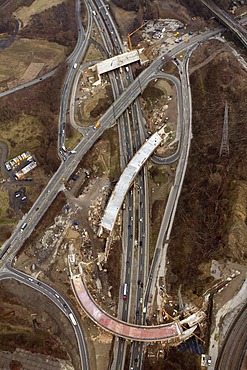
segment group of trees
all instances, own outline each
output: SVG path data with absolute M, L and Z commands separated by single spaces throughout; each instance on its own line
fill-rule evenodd
M 39 163 L 47 173 L 54 172 L 57 168 L 59 164 L 57 153 L 58 118 L 61 92 L 61 86 L 65 73 L 66 67 L 64 64 L 56 75 L 44 81 L 25 90 L 24 94 L 22 90 L 12 95 L 4 97 L 0 101 L 0 129 L 4 129 L 7 122 L 12 122 L 12 124 L 17 124 L 21 115 L 24 114 L 35 117 L 39 127 L 38 131 L 43 133 L 39 135 L 34 133 L 34 139 L 38 139 L 39 144 L 34 153 Z M 10 142 L 11 147 L 15 145 L 15 141 Z
M 122 0 L 113 0 L 114 3 L 118 6 L 128 11 L 135 11 L 137 14 L 137 16 L 134 22 L 134 23 L 129 31 L 130 32 L 132 31 L 142 24 L 144 19 L 155 19 L 159 18 L 159 8 L 157 2 L 153 0 L 132 0 L 128 1 Z
M 231 195 L 233 191 L 233 180 L 246 180 L 247 176 L 246 167 L 246 141 L 240 141 L 241 137 L 245 139 L 246 125 L 244 119 L 241 119 L 240 112 L 243 116 L 246 109 L 246 103 L 243 99 L 246 94 L 246 86 L 240 82 L 245 76 L 234 60 L 228 53 L 227 58 L 219 57 L 193 74 L 191 78 L 193 109 L 193 137 L 188 166 L 178 207 L 168 253 L 170 262 L 169 269 L 169 281 L 174 291 L 181 283 L 186 284 L 186 288 L 192 290 L 199 295 L 208 280 L 199 268 L 202 263 L 210 262 L 214 258 L 219 259 L 225 256 L 233 256 L 227 237 L 229 230 L 227 222 L 229 215 Z M 229 125 L 230 157 L 223 158 L 219 156 L 224 116 L 224 109 L 225 99 L 229 102 L 230 109 L 229 114 Z M 232 86 L 238 86 L 238 91 L 232 91 Z M 232 69 L 236 72 L 231 74 Z
M 0 33 L 7 33 L 12 34 L 14 33 L 16 20 L 13 16 L 13 12 L 17 10 L 19 7 L 24 6 L 30 6 L 33 2 L 35 0 L 16 0 L 14 1 L 2 1 L 2 5 L 0 2 L 1 9 L 0 7 Z
M 74 47 L 77 37 L 77 29 L 75 19 L 75 13 L 74 2 L 70 1 L 68 2 L 64 2 L 56 6 L 54 6 L 40 13 L 34 15 L 28 25 L 21 30 L 20 35 L 24 37 L 35 39 L 40 38 L 45 39 L 49 41 L 58 43 L 65 46 L 69 48 L 69 52 Z

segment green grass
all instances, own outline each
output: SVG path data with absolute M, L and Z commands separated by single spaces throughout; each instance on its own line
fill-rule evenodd
M 72 136 L 66 138 L 66 147 L 72 150 L 79 144 L 83 137 L 83 136 L 80 132 L 73 128 L 71 128 L 72 132 Z
M 40 63 L 44 62 L 46 67 L 53 68 L 58 65 L 64 60 L 66 48 L 56 43 L 49 42 L 44 40 L 19 39 L 14 42 L 9 48 L 5 49 L 1 52 L 0 65 L 0 83 L 7 80 L 11 81 L 12 80 L 19 79 L 25 71 L 31 62 Z
M 6 124 L 1 124 L 0 129 L 1 127 L 0 136 L 0 140 L 4 142 L 8 145 L 8 160 L 28 150 L 32 153 L 39 147 L 42 140 L 42 129 L 39 122 L 37 118 L 23 114 L 20 117 L 19 122 L 13 124 L 11 121 Z

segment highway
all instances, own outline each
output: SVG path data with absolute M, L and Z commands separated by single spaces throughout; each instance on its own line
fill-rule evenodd
M 63 86 L 61 99 L 59 120 L 58 133 L 58 152 L 61 159 L 65 160 L 69 154 L 65 146 L 66 130 L 66 117 L 68 102 L 72 88 L 73 81 L 75 76 L 77 72 L 78 65 L 79 65 L 82 58 L 85 54 L 88 48 L 89 41 L 92 27 L 92 15 L 91 11 L 87 2 L 85 3 L 88 11 L 88 19 L 87 30 L 83 41 L 83 29 L 80 15 L 81 13 L 81 8 L 80 1 L 78 0 L 76 2 L 76 15 L 78 30 L 78 40 L 76 46 L 74 50 L 68 59 L 70 63 L 68 71 L 65 78 Z M 75 64 L 77 67 L 74 68 Z
M 77 153 L 69 155 L 65 162 L 63 162 L 35 203 L 28 213 L 18 225 L 13 234 L 5 244 L 1 251 L 1 266 L 5 261 L 7 257 L 9 261 L 11 261 L 26 239 L 32 232 L 34 228 L 38 223 L 58 193 L 62 188 L 63 179 L 67 180 L 71 174 L 75 169 L 82 158 L 102 134 L 126 109 L 139 94 L 153 77 L 153 74 L 158 67 L 162 64 L 162 56 L 152 63 L 149 68 L 142 72 L 135 81 L 132 82 L 129 86 L 106 112 L 101 118 L 101 126 L 87 138 L 83 138 L 81 142 L 76 148 Z M 218 31 L 210 31 L 203 35 L 199 35 L 192 38 L 188 44 L 180 43 L 182 44 L 177 45 L 169 55 L 175 55 L 185 49 L 189 46 L 209 38 L 218 33 Z M 23 232 L 20 230 L 22 223 L 27 223 L 25 230 Z
M 151 64 L 136 80 L 131 83 L 114 103 L 101 118 L 101 125 L 96 132 L 91 131 L 89 137 L 83 139 L 76 149 L 77 153 L 75 155 L 70 153 L 63 157 L 64 161 L 60 167 L 27 215 L 23 219 L 14 233 L 5 245 L 1 253 L 1 257 L 7 258 L 10 263 L 25 240 L 30 234 L 41 218 L 62 187 L 63 179 L 67 179 L 77 166 L 81 159 L 98 138 L 126 109 L 136 98 L 152 78 L 156 78 L 157 74 L 157 70 L 162 64 L 162 56 Z M 77 42 L 78 50 L 73 52 L 70 60 L 74 64 L 70 68 L 64 88 L 63 96 L 60 115 L 60 133 L 59 137 L 64 138 L 65 122 L 67 103 L 75 72 L 74 63 L 79 62 L 83 50 Z M 185 142 L 180 154 L 181 147 L 179 144 L 179 150 L 175 153 L 178 158 L 181 153 L 183 160 L 183 168 L 181 172 L 177 171 L 178 175 L 178 181 L 175 180 L 174 192 L 171 197 L 173 205 L 170 210 L 174 211 L 163 223 L 167 225 L 168 220 L 170 230 L 172 225 L 171 221 L 175 215 L 174 210 L 174 204 L 178 199 L 187 159 L 189 148 L 188 143 L 191 138 L 189 131 Z M 138 180 L 139 190 L 139 221 L 138 244 L 145 243 L 145 236 L 148 232 L 146 228 L 146 222 L 141 223 L 140 219 L 146 220 L 145 211 L 147 207 L 141 207 L 145 199 L 145 193 L 146 187 L 144 174 L 141 174 Z M 211 31 L 206 34 L 193 37 L 186 45 L 182 43 L 174 48 L 168 55 L 173 56 L 192 45 L 202 41 L 210 37 L 220 31 Z M 11 271 L 3 273 L 6 279 L 11 275 L 18 275 L 19 279 L 31 286 L 37 285 L 40 292 L 40 285 L 35 281 L 31 281 L 27 275 L 17 272 Z M 55 70 L 41 78 L 1 94 L 0 97 L 29 86 L 51 76 Z M 139 253 L 138 258 L 142 262 L 138 265 L 145 266 L 145 259 L 143 253 Z M 138 289 L 137 300 L 137 305 L 140 300 L 142 292 Z M 54 300 L 55 291 L 48 291 L 51 299 Z M 28 225 L 22 232 L 20 228 L 24 221 Z M 57 298 L 54 302 L 58 307 L 65 302 L 61 297 L 61 302 L 57 305 Z M 64 144 L 64 140 L 60 138 L 59 148 Z M 132 213 L 129 211 L 129 218 L 134 217 L 133 206 Z M 135 145 L 138 146 L 138 136 L 135 136 Z M 167 232 L 162 230 L 163 239 Z M 79 28 L 79 33 L 82 37 L 82 28 Z M 162 158 L 157 161 L 167 160 Z M 182 83 L 186 86 L 186 80 Z M 142 273 L 139 270 L 138 277 Z M 183 75 L 186 75 L 184 68 Z M 67 315 L 72 312 L 68 311 Z M 48 290 L 46 286 L 44 290 Z M 143 249 L 139 248 L 140 252 Z M 0 264 L 3 265 L 3 260 Z M 134 110 L 132 114 L 134 116 Z M 79 348 L 81 348 L 81 342 Z
M 182 141 L 182 148 L 176 172 L 174 183 L 170 191 L 161 225 L 157 240 L 152 263 L 150 270 L 148 283 L 146 289 L 144 302 L 147 307 L 148 304 L 152 305 L 154 298 L 154 294 L 151 300 L 150 294 L 154 291 L 156 281 L 158 277 L 158 272 L 161 261 L 165 264 L 166 253 L 172 228 L 178 202 L 187 166 L 190 146 L 190 142 L 192 137 L 192 109 L 191 96 L 188 71 L 188 64 L 190 53 L 185 56 L 182 64 L 177 62 L 180 73 L 182 85 L 183 111 L 184 131 Z
M 226 12 L 218 7 L 212 0 L 201 0 L 199 1 L 210 10 L 226 27 L 236 35 L 245 47 L 246 49 L 247 45 L 247 32 L 245 28 L 231 16 Z
M 183 117 L 182 100 L 183 102 L 182 96 L 182 92 L 181 85 L 179 79 L 174 76 L 161 72 L 157 72 L 156 74 L 156 78 L 162 78 L 167 79 L 173 82 L 176 88 L 178 103 L 178 113 L 177 128 L 177 132 L 176 139 L 178 142 L 178 146 L 175 153 L 167 157 L 162 157 L 155 155 L 154 154 L 151 158 L 152 162 L 158 165 L 168 165 L 173 163 L 179 159 L 181 148 L 181 143 L 182 143 L 181 139 L 183 135 Z
M 14 256 L 21 247 L 24 241 L 31 233 L 62 187 L 63 179 L 67 180 L 71 174 L 75 169 L 82 158 L 103 133 L 127 108 L 145 87 L 152 78 L 153 78 L 155 70 L 162 65 L 162 57 L 159 57 L 131 83 L 100 119 L 101 123 L 100 127 L 89 136 L 86 139 L 84 136 L 80 143 L 77 145 L 75 154 L 70 154 L 66 160 L 60 166 L 28 213 L 17 226 L 12 235 L 2 248 L 1 253 L 1 260 L 11 246 L 12 259 Z M 191 38 L 188 44 L 181 43 L 168 53 L 168 55 L 173 56 L 180 52 L 197 43 L 210 38 L 218 33 L 218 29 L 217 31 L 210 31 L 202 35 L 195 36 L 194 38 Z M 27 226 L 22 233 L 20 229 L 22 222 L 26 222 Z
M 80 0 L 76 0 L 76 20 L 78 27 L 78 36 L 77 43 L 74 49 L 70 55 L 67 59 L 67 63 L 72 63 L 75 58 L 77 61 L 77 56 L 80 52 L 80 48 L 82 47 L 84 34 L 81 19 L 81 11 Z M 60 66 L 56 67 L 56 68 L 40 77 L 21 85 L 12 88 L 8 90 L 1 93 L 0 94 L 0 98 L 8 95 L 26 88 L 38 83 L 52 76 L 58 71 L 59 67 Z
M 138 249 L 139 253 L 138 258 L 138 273 L 136 301 L 136 319 L 136 323 L 145 325 L 146 321 L 146 315 L 143 311 L 144 307 L 147 307 L 144 298 L 144 291 L 147 281 L 149 258 L 149 196 L 147 176 L 147 169 L 145 166 L 138 177 L 139 195 L 139 212 L 138 219 L 143 221 L 139 222 L 138 243 Z M 165 78 L 171 81 L 175 84 L 178 98 L 178 113 L 177 136 L 179 143 L 177 151 L 171 157 L 164 158 L 153 155 L 150 159 L 155 163 L 162 164 L 166 163 L 167 164 L 178 159 L 180 154 L 180 140 L 182 133 L 183 122 L 182 101 L 182 94 L 181 85 L 179 79 L 174 76 L 161 72 L 157 71 L 154 78 Z M 143 343 L 141 342 L 133 342 L 131 349 L 131 354 L 130 367 L 134 370 L 141 369 L 142 365 Z M 136 120 L 135 113 L 133 113 L 133 121 L 137 123 L 141 121 L 142 117 Z M 142 112 L 139 108 L 138 113 Z
M 133 263 L 135 234 L 135 204 L 134 199 L 135 191 L 132 190 L 127 196 L 125 201 L 126 209 L 124 212 L 123 227 L 123 252 L 121 286 L 119 298 L 119 302 L 118 317 L 125 321 L 129 321 L 129 317 L 132 293 L 132 289 L 133 281 L 137 286 L 137 275 L 133 276 L 133 268 L 135 264 Z M 135 152 L 145 140 L 144 134 L 141 141 L 140 136 L 136 103 L 134 103 L 131 108 L 125 111 L 119 123 L 119 139 L 121 156 L 120 161 L 123 170 L 133 154 L 133 148 L 130 127 L 130 121 L 135 122 L 136 127 L 134 131 L 135 145 Z M 114 45 L 116 50 L 122 52 L 124 50 L 120 39 L 108 10 L 101 1 L 97 1 L 94 9 L 97 13 L 95 16 L 99 28 L 105 30 L 101 34 L 109 54 L 114 55 Z M 125 67 L 121 75 L 117 70 L 109 73 L 115 99 L 130 82 L 133 79 L 130 66 L 128 73 Z M 121 340 L 116 342 L 115 350 L 116 358 L 113 362 L 112 369 L 120 369 L 124 367 L 125 348 L 126 349 L 125 341 Z M 145 206 L 145 198 L 139 205 L 139 214 L 138 218 L 143 220 L 143 222 L 139 222 L 140 226 L 146 229 L 144 216 L 140 216 L 143 212 L 148 214 L 148 207 Z M 123 302 L 122 293 L 122 287 L 125 283 L 128 287 L 128 298 Z M 147 242 L 143 243 L 143 247 L 138 248 L 143 261 L 139 269 L 146 265 L 143 255 L 143 251 Z M 138 183 L 144 183 L 143 173 L 139 175 Z M 137 297 L 138 300 L 136 312 L 143 309 L 139 309 L 139 297 Z M 145 232 L 139 234 L 142 241 L 144 238 Z M 111 39 L 115 42 L 112 44 Z
M 41 82 L 46 79 L 51 77 L 52 76 L 58 71 L 59 67 L 56 67 L 55 69 L 45 74 L 41 77 L 35 79 L 26 83 L 12 88 L 8 90 L 1 93 L 0 94 L 0 98 L 1 98 L 8 95 L 26 88 Z
M 183 332 L 178 322 L 174 322 L 161 325 L 146 326 L 131 324 L 111 316 L 95 303 L 87 289 L 82 277 L 80 276 L 74 276 L 71 281 L 72 281 L 73 290 L 80 305 L 89 317 L 98 325 L 109 332 L 122 338 L 146 342 L 156 341 L 160 341 L 160 340 L 169 342 L 175 338 L 178 338 Z
M 247 305 L 245 305 L 236 318 L 227 333 L 221 350 L 219 355 L 215 366 L 215 370 L 239 370 L 242 364 L 244 355 L 246 351 L 247 345 L 247 332 L 246 328 L 247 316 Z
M 123 212 L 123 227 L 122 244 L 123 248 L 122 263 L 122 270 L 119 295 L 118 316 L 124 321 L 129 321 L 130 315 L 130 308 L 132 299 L 133 265 L 135 233 L 135 191 L 132 189 L 127 195 L 125 201 L 126 208 Z M 101 1 L 97 1 L 94 8 L 96 21 L 99 29 L 105 31 L 100 33 L 109 55 L 112 56 L 116 53 L 123 52 L 124 50 L 122 43 L 108 10 Z M 122 171 L 133 156 L 133 148 L 131 131 L 130 126 L 132 119 L 130 110 L 128 108 L 119 119 L 118 127 L 120 154 L 120 162 Z M 118 97 L 131 80 L 131 73 L 128 73 L 124 67 L 122 73 L 118 71 L 113 71 L 108 73 L 112 86 L 114 98 Z M 118 370 L 123 369 L 126 350 L 126 342 L 122 339 L 116 339 L 114 343 L 114 358 L 111 367 Z M 123 302 L 123 285 L 127 283 L 128 291 L 128 298 Z M 132 105 L 132 115 L 134 110 Z
M 4 268 L 0 274 L 0 280 L 13 279 L 18 281 L 32 288 L 41 293 L 51 300 L 63 313 L 67 317 L 71 324 L 75 333 L 78 345 L 78 349 L 81 362 L 82 369 L 86 370 L 90 369 L 87 348 L 84 336 L 81 328 L 80 323 L 73 309 L 68 303 L 62 296 L 62 295 L 52 288 L 47 284 L 36 279 L 24 273 L 13 268 L 10 263 L 7 263 Z M 73 324 L 69 316 L 72 313 L 77 324 Z

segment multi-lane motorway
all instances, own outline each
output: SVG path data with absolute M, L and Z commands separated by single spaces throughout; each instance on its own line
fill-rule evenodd
M 20 248 L 25 240 L 32 232 L 34 228 L 38 223 L 62 187 L 63 179 L 68 179 L 79 163 L 81 159 L 87 152 L 95 142 L 102 134 L 126 109 L 131 103 L 140 93 L 152 77 L 152 75 L 157 68 L 162 64 L 162 56 L 156 60 L 134 81 L 130 85 L 120 96 L 101 118 L 101 126 L 89 136 L 83 139 L 76 149 L 76 154 L 70 154 L 66 160 L 61 165 L 35 203 L 28 213 L 19 224 L 8 241 L 6 242 L 1 251 L 1 266 L 6 260 L 6 258 L 12 259 Z M 218 32 L 211 31 L 204 35 L 195 36 L 190 42 L 191 45 L 213 36 Z M 187 48 L 189 45 L 181 44 L 176 46 L 173 51 L 169 53 L 172 56 Z M 21 227 L 23 223 L 27 223 L 25 230 L 21 233 Z
M 163 77 L 157 72 L 161 66 L 166 56 L 174 57 L 178 53 L 215 35 L 221 31 L 217 29 L 191 38 L 187 44 L 183 43 L 176 46 L 169 52 L 158 58 L 131 83 L 131 74 L 127 73 L 125 79 L 126 84 L 122 93 L 122 87 L 118 84 L 120 95 L 113 104 L 101 118 L 101 126 L 95 131 L 91 130 L 76 148 L 76 153 L 70 153 L 62 156 L 64 161 L 37 200 L 29 212 L 18 225 L 13 234 L 3 247 L 0 253 L 1 258 L 0 267 L 2 267 L 2 278 L 14 277 L 20 280 L 42 292 L 52 299 L 57 306 L 64 310 L 66 303 L 61 297 L 58 301 L 53 290 L 44 284 L 36 281 L 24 274 L 17 272 L 9 266 L 11 261 L 26 239 L 31 233 L 62 187 L 62 183 L 67 179 L 75 169 L 82 158 L 101 135 L 108 128 L 120 117 L 143 90 L 152 78 Z M 159 253 L 155 254 L 153 266 L 157 266 L 161 254 L 161 250 L 164 246 L 164 238 L 169 238 L 169 230 L 171 230 L 172 224 L 188 158 L 189 144 L 191 137 L 190 97 L 187 72 L 182 64 L 182 72 L 183 108 L 181 101 L 181 89 L 176 81 L 177 90 L 179 98 L 179 119 L 178 123 L 179 137 L 179 146 L 177 152 L 169 159 L 154 158 L 155 163 L 169 163 L 180 158 L 174 186 L 170 197 L 171 201 L 167 207 L 167 213 L 164 217 L 159 238 L 159 249 Z M 142 286 L 139 282 L 145 283 L 146 259 L 148 254 L 147 250 L 148 222 L 148 211 L 147 186 L 144 169 L 138 179 L 138 249 L 139 268 L 136 301 L 136 324 L 145 323 L 145 316 L 141 319 L 142 308 L 147 307 L 148 299 L 156 268 L 154 267 L 149 276 L 145 299 L 143 295 Z M 65 121 L 68 99 L 75 72 L 74 63 L 78 63 L 87 47 L 92 21 L 91 13 L 88 0 L 87 7 L 90 14 L 88 18 L 88 31 L 82 44 L 82 36 L 83 32 L 80 17 L 78 17 L 78 28 L 79 36 L 77 45 L 69 60 L 71 65 L 65 81 L 61 103 L 59 133 L 59 151 L 65 144 Z M 128 254 L 133 248 L 135 235 L 134 220 L 135 215 L 133 193 L 133 189 L 126 204 L 128 209 L 126 224 L 131 225 L 124 237 L 128 242 L 126 261 L 126 271 L 130 271 L 129 277 L 125 273 L 125 279 L 131 281 L 131 270 L 129 264 L 133 261 L 132 254 Z M 137 101 L 132 108 L 133 127 L 136 132 L 134 145 L 137 150 L 144 138 L 143 126 L 140 108 Z M 104 10 L 104 20 L 108 24 L 110 33 L 115 38 L 116 50 L 121 53 L 121 41 L 114 24 L 109 16 L 106 8 L 101 1 L 97 0 L 96 4 Z M 122 132 L 130 148 L 123 148 L 123 152 L 126 159 L 124 163 L 132 157 L 132 147 L 128 125 L 125 124 L 128 117 L 124 116 L 123 120 L 126 130 Z M 26 87 L 52 75 L 54 71 L 49 74 L 22 86 Z M 128 321 L 129 309 L 123 309 L 123 320 Z M 67 304 L 67 317 L 73 311 Z M 80 14 L 80 4 L 77 0 L 77 14 Z M 82 339 L 79 346 L 80 352 L 83 347 Z M 132 356 L 132 362 L 136 359 L 135 351 Z M 24 223 L 28 225 L 22 231 L 21 228 Z M 184 120 L 188 122 L 184 126 L 184 132 L 182 124 Z M 83 339 L 82 333 L 77 334 L 77 340 L 81 335 Z M 0 96 L 6 95 L 11 92 L 7 92 Z M 140 366 L 140 362 L 133 366 Z M 20 88 L 15 88 L 12 92 Z M 88 364 L 84 364 L 86 369 Z M 44 293 L 42 289 L 48 292 Z

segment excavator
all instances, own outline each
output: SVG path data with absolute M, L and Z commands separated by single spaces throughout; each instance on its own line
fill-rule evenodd
M 143 24 L 132 32 L 127 35 L 129 47 L 130 51 L 133 49 L 131 40 L 131 36 L 144 27 L 148 22 L 144 22 Z

